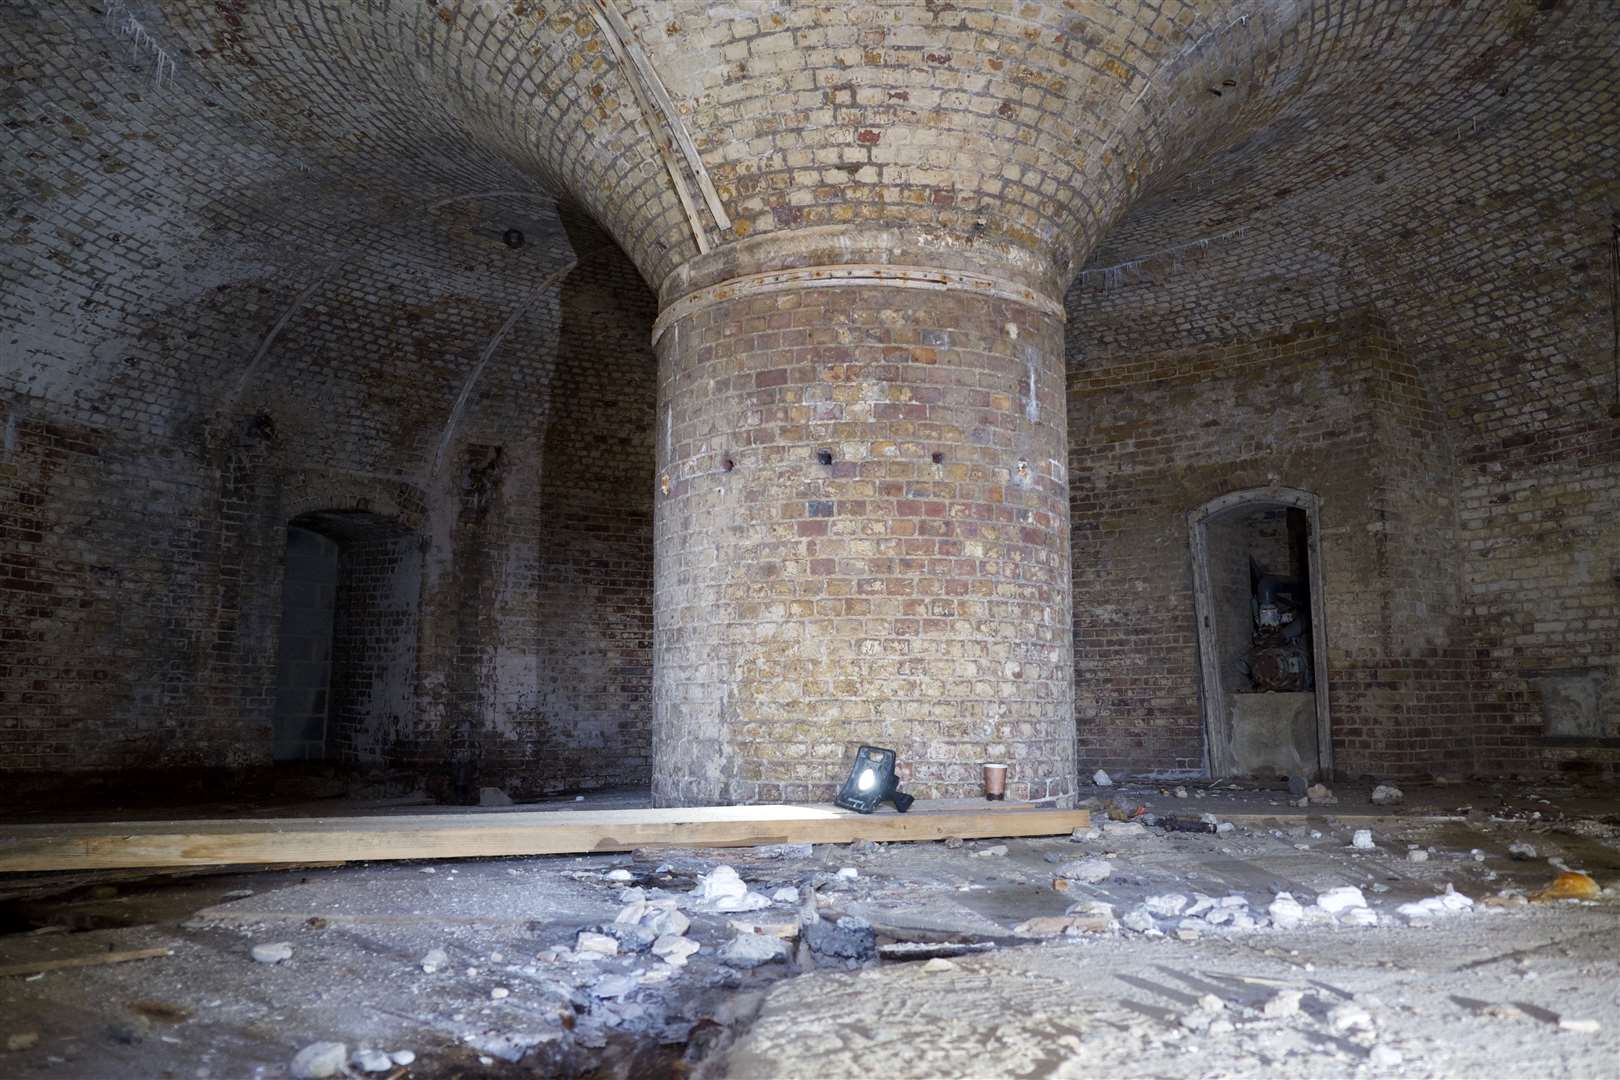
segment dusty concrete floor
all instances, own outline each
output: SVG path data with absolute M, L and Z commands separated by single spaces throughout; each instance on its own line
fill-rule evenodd
M 1620 1076 L 1619 819 L 1608 791 L 1505 783 L 1496 787 L 1413 789 L 1400 807 L 1373 807 L 1361 791 L 1338 789 L 1339 804 L 1293 808 L 1281 793 L 1192 789 L 1184 800 L 1151 785 L 1097 790 L 1118 810 L 1214 816 L 1236 826 L 1218 835 L 1105 824 L 1094 838 L 819 848 L 807 853 L 742 850 L 371 865 L 61 884 L 0 882 L 0 964 L 152 946 L 173 948 L 171 957 L 0 979 L 0 1075 L 279 1078 L 300 1048 L 321 1039 L 417 1055 L 379 1077 L 752 1075 L 1057 1076 L 1099 1071 L 1158 1076 Z M 814 904 L 825 925 L 840 917 L 870 924 L 877 941 L 932 942 L 935 952 L 990 946 L 931 971 L 918 961 L 854 961 L 808 950 L 750 969 L 719 959 L 739 919 L 794 930 Z M 581 961 L 568 950 L 580 930 L 612 923 L 629 888 L 680 899 L 700 950 L 678 969 L 645 952 Z M 1144 933 L 1108 925 L 1049 941 L 1018 936 L 1025 920 L 1105 902 L 1124 918 L 1150 896 L 1242 897 L 1256 926 L 1237 930 L 1231 920 L 1158 915 Z M 697 911 L 686 891 L 719 863 L 731 864 L 761 894 L 795 886 L 805 900 L 734 915 Z M 1559 865 L 1589 871 L 1607 890 L 1597 900 L 1488 907 L 1485 899 L 1541 889 Z M 1359 887 L 1377 925 L 1352 927 L 1314 910 L 1315 897 L 1345 884 Z M 1397 908 L 1450 887 L 1477 902 L 1457 916 L 1412 919 Z M 1306 910 L 1306 925 L 1279 930 L 1266 912 L 1279 890 L 1290 892 Z M 1109 862 L 1108 876 L 1088 883 L 1062 868 L 1088 856 Z M 1288 989 L 1301 992 L 1297 1013 L 1267 1017 L 1263 1004 Z M 256 964 L 251 946 L 288 941 L 291 960 Z M 420 961 L 438 947 L 448 962 L 430 975 Z M 1356 828 L 1371 828 L 1373 849 L 1350 847 Z M 1510 858 L 1512 842 L 1534 844 L 1534 858 Z

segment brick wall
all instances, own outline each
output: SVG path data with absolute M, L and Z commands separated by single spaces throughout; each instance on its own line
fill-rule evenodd
M 1403 776 L 1444 766 L 1466 738 L 1466 642 L 1459 634 L 1458 572 L 1445 444 L 1437 430 L 1422 386 L 1376 316 L 1366 314 L 1328 323 L 1304 324 L 1282 334 L 1143 356 L 1076 357 L 1069 375 L 1075 598 L 1076 703 L 1081 769 L 1200 770 L 1203 748 L 1186 513 L 1223 494 L 1278 485 L 1312 492 L 1321 499 L 1322 584 L 1327 610 L 1328 673 L 1337 770 Z

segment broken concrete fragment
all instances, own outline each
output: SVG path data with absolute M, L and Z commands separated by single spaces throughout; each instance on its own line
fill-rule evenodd
M 1291 929 L 1300 925 L 1304 917 L 1304 909 L 1289 892 L 1279 892 L 1267 909 L 1273 923 L 1280 929 Z
M 1353 1002 L 1345 1002 L 1331 1009 L 1327 1016 L 1328 1023 L 1334 1031 L 1339 1032 L 1350 1030 L 1373 1030 L 1374 1024 L 1371 1015 L 1365 1008 Z
M 1380 805 L 1390 805 L 1399 803 L 1404 801 L 1404 792 L 1398 787 L 1388 784 L 1380 784 L 1375 786 L 1370 796 L 1373 803 Z
M 1518 861 L 1529 861 L 1537 858 L 1538 852 L 1534 845 L 1521 841 L 1515 841 L 1508 846 L 1508 853 L 1511 858 Z
M 346 1044 L 335 1042 L 316 1042 L 301 1049 L 293 1058 L 289 1067 L 291 1075 L 298 1080 L 318 1080 L 345 1075 L 347 1071 L 348 1053 Z
M 711 902 L 729 898 L 742 898 L 749 890 L 734 868 L 728 865 L 721 865 L 699 878 L 697 885 L 691 890 L 691 894 L 703 901 Z
M 1212 1013 L 1219 1013 L 1226 1010 L 1226 1003 L 1223 999 L 1211 993 L 1206 993 L 1198 998 L 1198 1006 L 1201 1010 Z
M 1157 929 L 1155 920 L 1150 912 L 1144 907 L 1138 907 L 1122 916 L 1119 921 L 1123 927 L 1137 933 L 1148 933 Z
M 619 941 L 612 936 L 592 931 L 581 931 L 576 938 L 576 951 L 583 953 L 593 953 L 604 956 L 616 956 L 619 951 Z
M 801 898 L 797 887 L 787 886 L 777 889 L 771 895 L 771 900 L 775 903 L 797 904 Z
M 1375 846 L 1370 829 L 1359 829 L 1354 831 L 1352 838 L 1352 847 L 1361 850 L 1374 850 Z
M 1421 848 L 1413 848 L 1408 851 L 1407 856 L 1408 861 L 1416 863 L 1420 863 L 1427 862 L 1429 858 L 1429 852 Z
M 1336 916 L 1352 909 L 1367 907 L 1367 903 L 1360 889 L 1354 886 L 1340 886 L 1317 895 L 1316 906 L 1320 909 Z
M 1379 920 L 1377 914 L 1369 908 L 1354 908 L 1340 916 L 1340 920 L 1344 925 L 1365 927 L 1378 925 Z
M 434 974 L 446 967 L 450 961 L 445 949 L 434 947 L 425 954 L 420 962 L 421 970 L 427 974 Z
M 1399 905 L 1396 912 L 1412 921 L 1453 915 L 1471 909 L 1473 902 L 1469 897 L 1456 893 L 1449 885 L 1447 892 L 1439 896 L 1427 898 L 1421 901 Z
M 1368 1056 L 1368 1063 L 1376 1068 L 1389 1068 L 1401 1064 L 1403 1057 L 1400 1052 L 1385 1044 L 1378 1044 L 1372 1048 Z
M 974 857 L 992 857 L 1005 856 L 1009 850 L 1005 844 L 998 844 L 970 853 Z
M 853 880 L 858 879 L 859 875 L 858 869 L 853 867 L 842 867 L 837 872 L 836 877 L 845 880 Z
M 1095 884 L 1106 880 L 1113 874 L 1113 866 L 1106 859 L 1088 858 L 1063 865 L 1054 875 L 1053 886 L 1058 891 L 1068 891 L 1073 883 Z
M 1096 786 L 1105 787 L 1113 786 L 1114 781 L 1106 771 L 1099 769 L 1093 774 L 1093 781 Z
M 876 936 L 870 925 L 859 919 L 844 916 L 835 923 L 820 919 L 805 926 L 803 932 L 804 940 L 814 953 L 846 959 L 863 961 L 877 955 Z
M 949 959 L 941 957 L 936 957 L 924 963 L 921 970 L 927 973 L 937 973 L 957 970 L 957 965 Z
M 252 946 L 251 955 L 253 960 L 260 963 L 273 964 L 290 960 L 293 954 L 293 950 L 290 942 L 277 942 Z
M 607 872 L 604 876 L 606 880 L 613 882 L 627 882 L 633 880 L 633 876 L 630 871 L 622 868 L 616 868 Z
M 787 959 L 788 951 L 786 944 L 779 938 L 769 935 L 748 933 L 739 935 L 720 949 L 719 956 L 722 961 L 732 966 L 750 969 L 775 961 Z
M 416 1054 L 412 1051 L 408 1049 L 401 1049 L 393 1052 L 389 1055 L 393 1063 L 397 1066 L 407 1066 L 413 1064 L 416 1060 Z
M 1317 783 L 1310 786 L 1305 794 L 1310 804 L 1334 804 L 1338 801 L 1331 790 L 1323 784 Z
M 1185 895 L 1176 893 L 1149 896 L 1144 902 L 1144 906 L 1154 915 L 1164 917 L 1173 917 L 1179 915 L 1188 903 L 1188 899 Z
M 700 951 L 701 945 L 691 938 L 674 934 L 667 934 L 658 938 L 651 947 L 651 952 L 670 965 L 678 967 L 684 965 L 690 956 Z
M 479 806 L 509 806 L 513 804 L 513 800 L 500 787 L 481 787 L 479 801 Z
M 36 1045 L 40 1039 L 37 1032 L 30 1031 L 17 1033 L 8 1036 L 6 1042 L 6 1048 L 8 1052 L 17 1052 L 29 1049 Z

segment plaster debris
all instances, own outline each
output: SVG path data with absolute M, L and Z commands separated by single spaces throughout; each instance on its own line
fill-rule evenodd
M 1430 857 L 1430 853 L 1426 850 L 1422 848 L 1412 848 L 1407 853 L 1407 857 L 1408 861 L 1416 863 L 1423 863 L 1428 861 Z
M 292 959 L 293 949 L 289 941 L 254 945 L 251 950 L 252 959 L 258 963 L 273 964 L 282 962 Z
M 306 1046 L 294 1056 L 289 1066 L 290 1074 L 298 1080 L 318 1080 L 345 1075 L 347 1071 L 348 1053 L 346 1044 L 338 1042 L 317 1042 Z
M 1372 1030 L 1374 1026 L 1373 1018 L 1366 1008 L 1353 1002 L 1346 1002 L 1335 1007 L 1328 1012 L 1327 1019 L 1330 1027 L 1337 1032 L 1352 1030 Z
M 1113 865 L 1105 859 L 1095 858 L 1088 858 L 1061 865 L 1054 876 L 1053 887 L 1059 891 L 1067 891 L 1073 883 L 1096 884 L 1108 879 L 1114 872 Z
M 1472 909 L 1473 903 L 1472 899 L 1456 892 L 1448 886 L 1446 893 L 1415 902 L 1400 905 L 1396 910 L 1398 914 L 1413 921 L 1445 917 L 1461 913 Z
M 1280 929 L 1290 929 L 1298 926 L 1304 920 L 1304 908 L 1289 892 L 1279 892 L 1267 909 L 1272 922 Z
M 414 1063 L 418 1056 L 412 1051 L 408 1049 L 393 1051 L 389 1056 L 395 1066 L 408 1066 Z
M 1371 830 L 1365 829 L 1359 829 L 1354 831 L 1352 838 L 1352 846 L 1359 850 L 1375 850 L 1375 845 Z
M 701 950 L 700 943 L 688 937 L 674 934 L 666 934 L 655 940 L 651 948 L 652 953 L 669 964 L 677 967 L 684 966 L 689 957 Z
M 1367 903 L 1360 889 L 1354 886 L 1341 886 L 1319 894 L 1316 900 L 1316 906 L 1331 915 L 1337 916 L 1352 909 L 1367 908 Z
M 1581 1019 L 1561 1016 L 1558 1021 L 1559 1029 L 1584 1034 L 1595 1034 L 1601 1031 L 1601 1023 L 1594 1019 Z
M 1099 769 L 1093 775 L 1093 781 L 1096 786 L 1105 787 L 1113 786 L 1114 782 L 1110 776 L 1106 771 Z
M 1100 839 L 1102 835 L 1100 831 L 1093 827 L 1087 827 L 1074 829 L 1070 836 L 1070 840 L 1076 842 L 1091 842 Z
M 845 880 L 854 880 L 859 878 L 859 872 L 857 868 L 851 867 L 842 867 L 837 872 L 836 877 Z
M 362 1072 L 377 1073 L 390 1071 L 396 1064 L 389 1054 L 379 1050 L 367 1048 L 361 1048 L 354 1053 L 349 1062 L 352 1067 Z
M 633 880 L 633 876 L 631 872 L 622 868 L 617 868 L 607 872 L 604 876 L 606 880 L 613 882 L 627 882 Z
M 1510 857 L 1517 861 L 1528 861 L 1536 859 L 1538 855 L 1536 847 L 1528 842 L 1520 841 L 1510 843 L 1507 850 Z
M 446 967 L 449 962 L 448 954 L 444 949 L 435 947 L 429 950 L 422 958 L 420 962 L 421 970 L 426 974 L 434 974 Z
M 1144 906 L 1154 915 L 1164 917 L 1173 917 L 1179 915 L 1189 902 L 1185 895 L 1177 893 L 1149 896 L 1144 902 Z
M 1301 1010 L 1302 991 L 1285 990 L 1279 992 L 1265 1002 L 1262 1008 L 1263 1016 L 1270 1018 L 1287 1018 L 1298 1014 Z
M 992 857 L 1005 856 L 1009 850 L 1005 844 L 999 844 L 970 853 L 973 857 Z
M 949 959 L 942 957 L 935 957 L 925 962 L 922 967 L 923 971 L 929 973 L 939 973 L 957 970 L 959 966 Z
M 490 989 L 490 998 L 493 1000 L 502 1000 L 508 998 L 511 993 L 509 989 L 505 987 L 497 986 Z
M 1378 1044 L 1369 1051 L 1368 1063 L 1375 1068 L 1390 1068 L 1402 1063 L 1404 1055 L 1386 1044 Z
M 494 806 L 508 806 L 513 805 L 513 800 L 503 789 L 496 787 L 481 787 L 479 797 L 479 805 L 487 807 Z
M 1330 789 L 1325 784 L 1317 783 L 1310 786 L 1306 794 L 1310 804 L 1336 804 L 1338 800 Z
M 1178 799 L 1185 799 L 1189 797 L 1187 789 L 1183 786 L 1177 786 L 1173 792 L 1173 796 Z
M 576 950 L 581 953 L 593 953 L 603 956 L 616 956 L 619 951 L 619 941 L 612 936 L 591 931 L 581 931 L 576 938 Z
M 771 895 L 773 903 L 797 904 L 800 899 L 799 888 L 788 886 L 776 889 Z
M 1400 803 L 1404 801 L 1404 792 L 1396 786 L 1387 784 L 1379 784 L 1372 790 L 1370 798 L 1373 803 L 1379 805 L 1391 805 Z
M 1129 930 L 1142 934 L 1157 932 L 1156 923 L 1151 913 L 1144 907 L 1138 907 L 1127 913 L 1119 919 L 1120 925 Z
M 713 901 L 729 898 L 741 898 L 748 892 L 747 886 L 734 868 L 728 865 L 721 865 L 699 878 L 697 885 L 691 890 L 691 894 L 704 901 Z

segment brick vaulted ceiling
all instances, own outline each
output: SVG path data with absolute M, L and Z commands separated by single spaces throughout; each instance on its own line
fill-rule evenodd
M 1132 349 L 1179 347 L 1376 303 L 1387 307 L 1443 379 L 1448 408 L 1486 447 L 1505 377 L 1544 380 L 1564 421 L 1550 453 L 1602 421 L 1602 243 L 1620 191 L 1620 7 L 1603 0 L 1122 0 L 825 3 L 617 0 L 618 10 L 675 101 L 733 225 L 723 230 L 699 201 L 697 222 L 710 244 L 839 227 L 930 237 L 935 249 L 1015 248 L 1032 283 L 1067 292 L 1075 364 Z M 318 398 L 322 365 L 406 364 L 425 402 L 424 425 L 440 423 L 491 337 L 547 281 L 612 237 L 655 291 L 696 252 L 693 228 L 589 0 L 218 0 L 11 1 L 0 10 L 0 241 L 0 386 L 88 422 L 171 432 L 202 403 L 228 405 L 293 373 Z M 547 333 L 543 302 L 510 329 L 513 356 Z M 1472 368 L 1487 338 L 1508 376 Z M 517 251 L 499 242 L 510 227 L 529 238 Z

